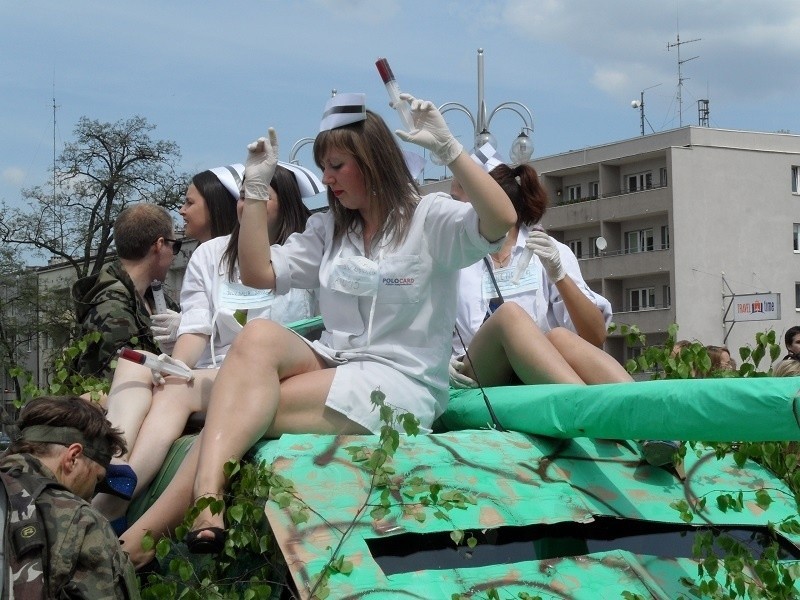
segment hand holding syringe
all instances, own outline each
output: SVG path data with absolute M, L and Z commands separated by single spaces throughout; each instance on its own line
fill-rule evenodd
M 163 360 L 141 352 L 128 348 L 122 348 L 119 352 L 120 358 L 126 359 L 144 366 L 150 369 L 155 373 L 173 375 L 191 381 L 194 377 L 191 370 L 184 366 Z
M 527 268 L 535 252 L 532 247 L 528 244 L 526 239 L 526 245 L 517 263 L 517 267 L 511 280 L 511 283 L 515 285 L 519 283 L 520 279 Z M 544 228 L 540 225 L 537 224 L 532 227 L 532 231 L 536 231 L 545 232 Z

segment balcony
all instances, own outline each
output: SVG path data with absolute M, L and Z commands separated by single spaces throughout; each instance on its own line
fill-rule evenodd
M 617 279 L 651 274 L 668 273 L 673 270 L 673 256 L 671 248 L 639 252 L 625 252 L 624 250 L 606 251 L 600 256 L 588 258 L 581 258 L 579 262 L 582 274 L 586 280 Z
M 672 194 L 668 186 L 635 191 L 607 193 L 598 198 L 588 198 L 554 205 L 549 208 L 542 221 L 546 229 L 567 230 L 583 227 L 592 222 L 598 223 L 602 221 L 619 222 L 647 215 L 665 214 L 670 211 Z
M 670 324 L 674 323 L 675 317 L 674 311 L 670 305 L 666 307 L 658 307 L 635 310 L 614 311 L 613 316 L 613 321 L 617 324 L 636 325 L 643 333 L 648 334 L 658 332 L 666 332 Z

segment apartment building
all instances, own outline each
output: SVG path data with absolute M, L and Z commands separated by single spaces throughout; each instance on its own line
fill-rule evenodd
M 756 332 L 774 329 L 781 338 L 787 328 L 800 322 L 800 135 L 721 130 L 704 127 L 687 127 L 532 160 L 551 198 L 551 206 L 542 222 L 548 232 L 574 250 L 588 284 L 612 302 L 615 322 L 638 326 L 647 336 L 648 345 L 662 343 L 671 322 L 680 325 L 679 336 L 709 344 L 726 344 L 738 359 L 738 347 L 753 343 Z M 740 295 L 768 293 L 780 295 L 780 320 L 736 321 L 731 305 Z M 639 351 L 626 347 L 620 335 L 611 335 L 605 349 L 622 362 Z

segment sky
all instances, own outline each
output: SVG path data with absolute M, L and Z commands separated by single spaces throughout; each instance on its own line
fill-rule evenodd
M 90 2 L 86 0 L 0 1 L 0 200 L 11 206 L 21 206 L 21 189 L 50 182 L 54 147 L 59 154 L 81 117 L 112 123 L 140 115 L 155 127 L 152 138 L 176 141 L 181 151 L 180 167 L 190 175 L 209 168 L 244 161 L 247 143 L 275 126 L 281 145 L 281 160 L 288 160 L 293 143 L 317 133 L 322 109 L 332 90 L 366 93 L 367 105 L 383 116 L 392 129 L 401 127 L 374 64 L 379 57 L 387 57 L 402 90 L 438 104 L 460 102 L 475 116 L 478 110 L 477 48 L 484 48 L 484 96 L 488 113 L 503 102 L 521 102 L 533 112 L 535 156 L 540 157 L 640 136 L 640 110 L 630 105 L 644 95 L 647 134 L 698 123 L 697 100 L 709 99 L 711 128 L 800 134 L 800 3 L 795 0 L 481 0 L 275 0 Z M 505 157 L 523 122 L 513 111 L 500 110 L 489 124 Z M 465 113 L 454 110 L 444 114 L 451 129 L 467 148 L 472 148 L 473 127 Z M 303 165 L 314 168 L 310 145 L 304 145 L 295 156 Z M 429 163 L 423 176 L 438 179 L 446 171 Z M 680 60 L 682 85 L 677 85 Z

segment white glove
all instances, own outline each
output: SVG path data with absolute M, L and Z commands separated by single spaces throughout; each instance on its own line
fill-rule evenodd
M 409 94 L 401 93 L 399 98 L 410 103 L 412 116 L 414 120 L 415 128 L 411 133 L 400 129 L 395 132 L 402 140 L 413 143 L 429 150 L 437 156 L 443 165 L 447 165 L 451 163 L 462 153 L 463 147 L 455 138 L 450 131 L 442 115 L 432 102 L 417 99 Z
M 151 330 L 155 339 L 164 353 L 171 353 L 177 339 L 177 333 L 181 319 L 180 313 L 168 309 L 165 313 L 155 314 L 151 315 Z
M 186 381 L 189 382 L 193 380 L 194 376 L 190 368 L 183 361 L 173 358 L 165 353 L 158 356 L 158 360 L 168 364 L 171 364 L 187 370 L 190 374 Z M 161 386 L 165 385 L 165 379 L 162 373 L 151 369 L 152 381 L 155 386 Z
M 278 144 L 276 132 L 272 127 L 268 129 L 269 139 L 262 137 L 248 145 L 248 155 L 245 162 L 244 181 L 244 198 L 251 200 L 258 200 L 265 201 L 269 200 L 269 188 L 276 168 L 278 157 Z
M 464 363 L 456 357 L 451 357 L 449 364 L 449 378 L 451 387 L 457 389 L 464 389 L 475 388 L 478 386 L 476 382 L 462 373 L 464 367 Z
M 565 277 L 566 273 L 562 265 L 560 253 L 555 241 L 546 233 L 542 231 L 532 230 L 526 241 L 526 248 L 530 249 L 538 256 L 542 263 L 548 277 L 552 283 L 556 283 Z

